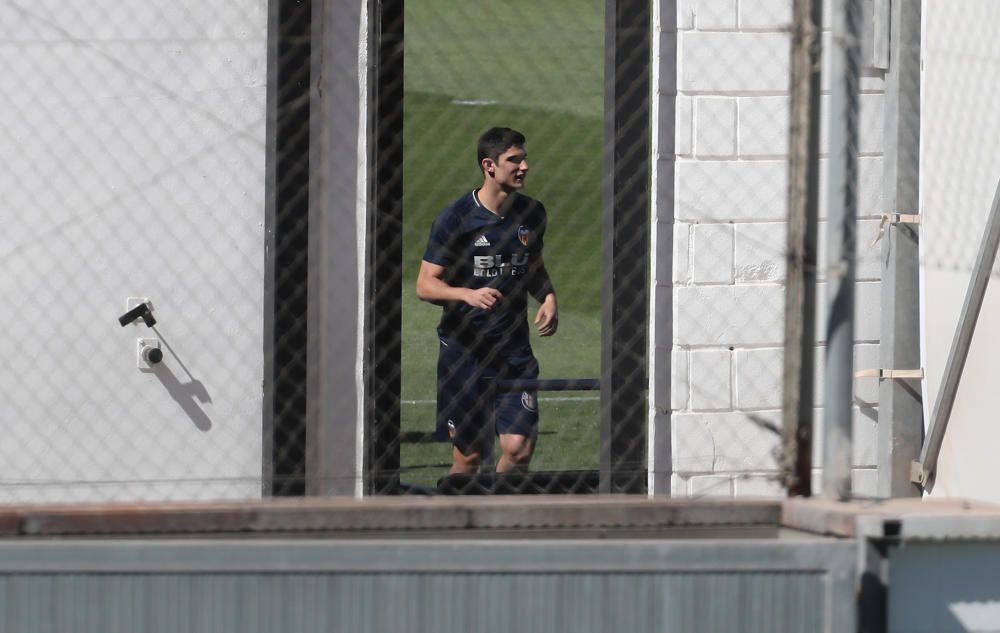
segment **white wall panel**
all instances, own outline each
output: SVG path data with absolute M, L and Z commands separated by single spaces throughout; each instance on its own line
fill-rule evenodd
M 104 1 L 7 3 L 0 10 L 0 92 L 10 96 L 0 103 L 0 128 L 9 131 L 0 178 L 0 257 L 7 272 L 0 277 L 0 353 L 2 357 L 0 415 L 6 430 L 0 454 L 0 500 L 110 499 L 242 497 L 260 495 L 262 437 L 266 7 L 264 0 L 204 3 L 157 0 L 125 8 L 119 2 Z M 150 297 L 158 323 L 155 332 L 142 325 L 118 326 L 129 296 Z M 166 356 L 154 372 L 136 368 L 136 338 L 160 337 Z
M 676 6 L 676 19 L 661 27 L 664 37 L 658 55 L 676 57 L 677 73 L 662 75 L 656 94 L 676 96 L 674 128 L 676 163 L 672 183 L 653 182 L 657 192 L 673 184 L 672 195 L 658 197 L 659 204 L 672 204 L 675 238 L 670 245 L 657 243 L 657 257 L 666 257 L 665 247 L 684 250 L 674 253 L 673 304 L 670 314 L 654 314 L 654 329 L 672 328 L 674 355 L 655 354 L 654 366 L 671 357 L 673 367 L 652 366 L 653 383 L 670 379 L 676 392 L 672 400 L 672 494 L 735 494 L 775 492 L 777 435 L 769 427 L 780 422 L 787 200 L 788 106 L 791 1 L 711 2 L 660 3 L 664 13 Z M 859 347 L 857 362 L 868 366 L 879 337 L 879 249 L 870 247 L 882 211 L 883 73 L 868 69 L 861 81 L 861 130 L 857 193 L 859 274 L 856 337 Z M 864 396 L 853 408 L 857 441 L 852 458 L 856 468 L 873 466 L 875 408 L 870 397 L 873 385 L 856 382 L 856 391 Z M 826 156 L 820 163 L 820 216 L 825 217 Z M 709 358 L 732 358 L 731 373 L 705 363 Z M 817 313 L 816 343 L 825 342 L 825 314 Z M 872 489 L 870 473 L 857 476 L 861 493 Z M 823 106 L 829 99 L 829 72 L 824 75 Z M 825 400 L 817 374 L 816 407 Z M 823 346 L 816 349 L 817 366 L 822 368 Z M 662 221 L 667 213 L 659 207 L 652 212 Z M 820 433 L 822 411 L 818 409 L 816 435 Z M 740 486 L 744 478 L 763 484 Z
M 1000 93 L 1000 42 L 995 35 L 1000 27 L 1000 4 L 986 0 L 924 0 L 922 138 L 921 171 L 923 225 L 921 229 L 922 269 L 924 285 L 924 350 L 926 367 L 925 418 L 931 414 L 992 200 L 1000 178 L 1000 159 L 995 141 L 1000 133 L 1000 108 L 995 107 Z M 1000 289 L 995 266 L 942 448 L 933 496 L 954 496 L 1000 501 L 1000 489 L 996 486 L 994 473 L 1000 436 L 997 414 L 1000 409 L 1000 393 L 995 384 L 1000 371 L 1000 336 L 996 335 L 1000 317 Z

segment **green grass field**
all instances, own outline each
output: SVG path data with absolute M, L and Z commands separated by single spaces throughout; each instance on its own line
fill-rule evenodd
M 532 340 L 543 378 L 591 378 L 599 376 L 600 344 L 601 224 L 603 49 L 603 2 L 591 0 L 509 0 L 503 3 L 451 3 L 443 0 L 406 3 L 404 134 L 404 266 L 401 424 L 405 439 L 433 431 L 437 349 L 436 326 L 441 308 L 419 302 L 413 287 L 432 219 L 445 205 L 482 182 L 476 163 L 475 142 L 481 132 L 494 125 L 512 126 L 526 134 L 530 169 L 525 193 L 544 201 L 549 214 L 545 260 L 560 300 L 560 328 L 555 337 Z M 598 464 L 598 404 L 595 393 L 540 393 L 540 440 L 532 468 L 538 470 L 593 468 Z M 405 482 L 433 485 L 450 464 L 450 444 L 404 441 L 400 452 Z

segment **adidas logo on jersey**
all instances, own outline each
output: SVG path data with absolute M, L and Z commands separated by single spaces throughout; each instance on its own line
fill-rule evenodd
M 474 246 L 479 247 L 487 247 L 491 245 L 489 241 L 486 239 L 485 235 L 481 235 L 475 240 Z

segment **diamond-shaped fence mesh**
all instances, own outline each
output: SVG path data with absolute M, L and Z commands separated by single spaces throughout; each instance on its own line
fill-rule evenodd
M 490 475 L 472 476 L 472 470 L 531 471 L 534 476 L 510 475 L 497 485 L 524 491 L 595 491 L 600 459 L 600 392 L 605 30 L 603 2 L 518 3 L 498 6 L 407 3 L 405 9 L 405 52 L 403 197 L 400 478 L 404 483 L 456 492 L 476 492 L 494 486 Z M 459 299 L 441 308 L 433 292 L 423 303 L 415 290 L 422 265 L 456 287 L 495 289 L 488 312 Z M 523 147 L 509 148 L 509 137 L 486 150 L 487 168 L 480 168 L 479 136 L 493 126 L 511 127 L 525 136 Z M 551 290 L 541 321 L 557 315 L 552 335 L 540 336 L 536 316 Z M 456 451 L 482 455 L 488 464 L 467 463 Z M 519 379 L 540 379 L 543 384 L 504 384 Z M 520 200 L 501 198 L 522 185 Z M 448 441 L 449 423 L 456 447 Z
M 8 2 L 0 6 L 5 165 L 0 181 L 3 234 L 1 417 L 7 425 L 0 469 L 0 500 L 8 502 L 251 498 L 321 494 L 648 493 L 680 496 L 785 494 L 780 479 L 790 129 L 789 102 L 792 1 L 653 2 L 578 0 L 500 3 L 384 0 L 360 7 L 330 0 L 146 3 L 127 12 L 105 0 L 90 3 Z M 878 363 L 881 246 L 870 247 L 882 216 L 885 77 L 867 37 L 863 47 L 856 187 L 857 221 L 855 365 L 862 370 Z M 875 471 L 876 385 L 858 382 L 851 407 L 856 443 L 851 459 L 857 490 L 868 490 Z M 826 332 L 828 166 L 833 138 L 821 137 L 815 354 L 821 371 Z M 835 79 L 824 73 L 820 111 L 828 113 Z M 815 378 L 817 420 L 825 405 L 820 370 Z
M 267 11 L 259 2 L 200 7 L 187 3 L 148 3 L 125 10 L 115 3 L 4 2 L 0 9 L 4 101 L 0 113 L 6 138 L 1 215 L 8 228 L 2 241 L 4 272 L 2 418 L 6 426 L 0 496 L 9 501 L 200 498 L 260 495 L 263 270 L 267 71 Z M 121 329 L 115 319 L 145 298 L 151 303 L 157 323 Z M 161 355 L 166 359 L 153 372 L 138 369 Z M 148 359 L 141 358 L 145 346 L 158 350 Z

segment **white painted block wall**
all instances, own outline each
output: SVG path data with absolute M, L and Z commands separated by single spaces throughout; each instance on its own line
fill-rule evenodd
M 6 130 L 0 181 L 0 257 L 5 269 L 0 278 L 0 420 L 4 425 L 0 456 L 0 501 L 187 499 L 260 496 L 261 485 L 262 425 L 266 29 L 266 0 L 196 1 L 153 0 L 127 5 L 109 0 L 83 2 L 0 3 L 0 128 Z M 148 296 L 154 304 L 158 330 L 117 324 L 129 296 Z M 136 368 L 136 338 L 160 337 L 166 357 L 154 372 Z
M 676 41 L 678 59 L 675 85 L 671 73 L 658 72 L 657 98 L 661 107 L 676 94 L 674 153 L 657 152 L 655 178 L 673 172 L 673 182 L 655 182 L 656 258 L 672 258 L 672 276 L 665 275 L 666 265 L 654 266 L 653 303 L 661 307 L 672 292 L 673 310 L 657 310 L 652 319 L 651 426 L 654 448 L 670 432 L 672 470 L 669 488 L 653 492 L 678 496 L 773 496 L 785 494 L 777 480 L 778 437 L 770 428 L 781 424 L 788 121 L 788 99 L 791 0 L 683 0 L 677 4 L 676 23 L 656 24 L 661 56 Z M 881 210 L 883 85 L 880 72 L 870 70 L 862 81 L 860 158 L 856 368 L 877 367 L 879 331 L 879 249 L 869 245 L 876 234 Z M 855 494 L 872 495 L 875 491 L 875 436 L 877 385 L 873 379 L 856 380 L 854 474 Z M 821 466 L 822 349 L 825 322 L 821 304 L 817 327 L 817 418 L 815 466 Z M 821 282 L 824 275 L 826 137 L 822 136 L 820 254 Z M 824 104 L 829 98 L 829 77 L 824 77 Z M 825 284 L 821 284 L 816 295 L 825 298 Z M 658 147 L 670 146 L 659 137 Z

